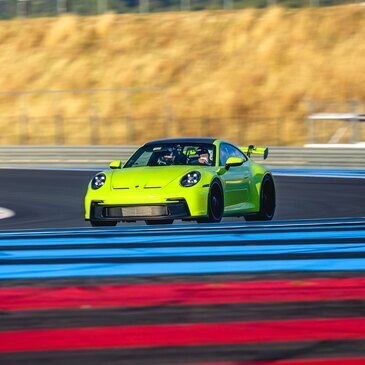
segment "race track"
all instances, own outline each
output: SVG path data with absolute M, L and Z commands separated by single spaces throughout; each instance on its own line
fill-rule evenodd
M 14 216 L 0 220 L 0 364 L 60 364 L 186 365 L 365 365 L 365 217 L 365 179 L 291 176 L 277 176 L 278 208 L 275 222 L 246 223 L 240 219 L 211 225 L 177 224 L 170 226 L 120 225 L 115 228 L 91 229 L 82 219 L 82 200 L 86 185 L 93 172 L 63 171 L 0 170 L 1 207 L 16 212 Z
M 11 209 L 17 214 L 12 218 L 0 221 L 0 229 L 49 228 L 90 226 L 83 219 L 83 199 L 88 182 L 95 173 L 91 171 L 21 170 L 0 170 L 0 188 L 1 194 L 0 207 Z M 278 202 L 275 220 L 326 218 L 359 217 L 365 216 L 365 186 L 364 179 L 313 177 L 277 176 L 275 180 L 277 185 L 277 194 Z

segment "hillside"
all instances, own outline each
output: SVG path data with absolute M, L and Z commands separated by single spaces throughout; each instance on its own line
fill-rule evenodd
M 23 97 L 0 95 L 0 125 L 3 132 L 0 138 L 1 144 L 34 143 L 53 143 L 56 129 L 64 133 L 63 141 L 68 144 L 90 143 L 93 132 L 97 143 L 134 143 L 165 135 L 213 135 L 246 142 L 272 144 L 302 144 L 305 137 L 305 100 L 312 99 L 343 101 L 350 99 L 365 100 L 365 7 L 351 5 L 338 7 L 293 10 L 277 8 L 214 12 L 166 13 L 143 15 L 119 15 L 109 14 L 98 17 L 70 17 L 0 21 L 0 79 L 1 91 L 21 91 L 59 89 L 88 89 L 134 87 L 159 87 L 165 91 L 146 91 L 127 93 L 40 95 Z

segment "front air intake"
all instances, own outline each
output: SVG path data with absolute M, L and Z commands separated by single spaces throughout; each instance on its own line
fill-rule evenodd
M 153 217 L 164 216 L 168 215 L 167 206 L 129 206 L 127 207 L 113 207 L 107 208 L 107 217 Z

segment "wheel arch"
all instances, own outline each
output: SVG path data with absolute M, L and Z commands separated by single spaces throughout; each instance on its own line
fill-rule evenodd
M 212 181 L 211 179 L 210 187 L 214 182 L 218 182 L 221 187 L 221 188 L 223 192 L 223 183 L 220 177 L 218 176 L 213 176 Z
M 244 216 L 247 221 L 260 221 L 271 220 L 274 216 L 276 208 L 276 190 L 274 178 L 270 172 L 266 172 L 262 177 L 260 183 L 260 187 L 258 196 L 258 200 L 257 211 L 251 213 Z M 272 185 L 272 194 L 266 195 L 264 195 L 263 185 L 264 181 L 269 179 Z M 273 200 L 267 199 L 263 196 L 273 196 Z M 262 202 L 265 202 L 263 206 L 262 207 Z M 269 212 L 267 209 L 269 206 Z M 267 190 L 266 193 L 267 194 Z
M 265 179 L 265 178 L 269 177 L 272 183 L 273 183 L 275 195 L 276 195 L 276 190 L 275 181 L 271 172 L 267 171 L 263 174 L 263 175 L 261 179 L 259 184 L 258 185 L 258 196 L 260 196 L 262 188 L 262 184 Z
M 256 163 L 252 163 L 251 167 L 252 175 L 256 189 L 257 194 L 259 195 L 261 190 L 261 186 L 263 181 L 267 175 L 269 175 L 275 186 L 274 177 L 273 179 L 272 173 L 263 166 L 260 164 Z
M 222 218 L 224 215 L 225 208 L 224 203 L 224 190 L 223 185 L 220 179 L 216 176 L 214 176 L 211 181 L 209 185 L 209 192 L 207 195 L 207 215 L 208 216 L 197 219 L 198 224 L 199 223 L 211 223 L 215 222 L 216 223 L 220 222 Z M 217 211 L 213 211 L 217 208 L 211 208 L 210 204 L 214 201 L 213 200 L 211 201 L 212 196 L 211 194 L 213 190 L 212 189 L 214 185 L 218 185 L 220 189 L 221 208 L 220 206 L 219 211 L 220 212 L 216 215 Z M 217 207 L 217 205 L 213 203 L 213 207 Z

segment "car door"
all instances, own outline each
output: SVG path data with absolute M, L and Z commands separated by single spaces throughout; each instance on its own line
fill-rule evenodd
M 222 143 L 220 149 L 220 166 L 225 166 L 226 162 L 229 157 L 238 157 L 243 159 L 244 163 L 240 166 L 230 168 L 226 173 L 221 176 L 224 183 L 225 213 L 233 214 L 252 208 L 251 198 L 252 177 L 247 157 L 237 148 L 227 143 Z

